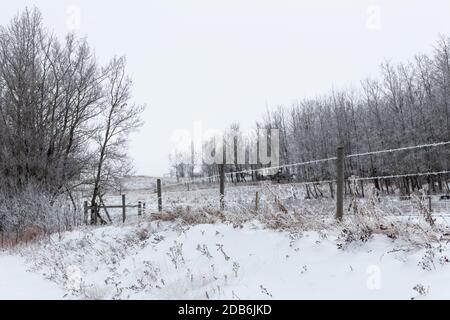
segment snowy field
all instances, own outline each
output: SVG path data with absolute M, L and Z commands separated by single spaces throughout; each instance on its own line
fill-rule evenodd
M 231 183 L 226 183 L 225 194 L 226 210 L 236 212 L 245 212 L 255 209 L 256 193 L 259 199 L 258 205 L 259 209 L 278 210 L 280 202 L 289 211 L 313 211 L 317 214 L 328 216 L 333 215 L 335 211 L 335 202 L 330 195 L 328 184 L 316 185 L 318 192 L 322 193 L 323 197 L 307 197 L 304 184 L 298 183 L 274 184 L 267 182 L 235 186 Z M 219 190 L 217 184 L 192 184 L 163 187 L 162 198 L 164 210 L 175 210 L 179 208 L 189 208 L 193 210 L 201 210 L 205 208 L 219 209 Z M 157 197 L 155 188 L 155 179 L 136 178 L 125 181 L 120 191 L 112 192 L 104 198 L 106 205 L 121 205 L 121 194 L 126 194 L 126 205 L 137 205 L 139 201 L 145 203 L 147 213 L 157 212 Z M 389 215 L 413 215 L 417 214 L 414 201 L 402 198 L 397 195 L 379 195 L 379 208 Z M 432 196 L 432 206 L 434 214 L 450 214 L 450 200 L 440 200 L 438 196 Z M 114 221 L 121 222 L 122 214 L 122 209 L 110 209 L 109 211 Z M 368 184 L 365 191 L 366 199 L 372 197 L 373 187 Z M 137 216 L 137 208 L 128 209 L 128 215 Z M 346 208 L 350 206 L 352 199 L 348 196 L 345 201 Z
M 222 213 L 212 207 L 176 209 L 158 214 L 148 211 L 142 218 L 130 214 L 125 225 L 117 222 L 110 226 L 86 227 L 52 236 L 38 242 L 6 250 L 0 253 L 0 298 L 7 299 L 276 299 L 450 299 L 450 235 L 448 211 L 444 205 L 442 212 L 435 212 L 436 225 L 430 226 L 418 211 L 412 215 L 385 214 L 386 206 L 382 203 L 371 204 L 366 200 L 356 201 L 342 224 L 336 223 L 329 212 L 322 210 L 333 210 L 331 201 L 309 202 L 303 199 L 296 208 L 286 213 L 277 209 L 276 203 L 271 202 L 256 212 L 236 206 Z M 250 186 L 227 193 L 229 197 L 234 194 L 243 199 L 254 191 Z M 180 192 L 177 196 L 196 198 L 195 193 Z M 140 199 L 142 195 L 138 193 L 133 195 L 132 201 Z M 285 191 L 284 203 L 293 194 Z

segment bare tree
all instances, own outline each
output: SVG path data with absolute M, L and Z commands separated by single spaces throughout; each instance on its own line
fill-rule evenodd
M 275 128 L 280 129 L 280 164 L 287 164 L 334 156 L 336 145 L 344 145 L 346 153 L 357 153 L 439 141 L 449 140 L 450 106 L 450 39 L 441 35 L 431 55 L 420 54 L 411 62 L 396 64 L 387 61 L 380 66 L 380 76 L 378 80 L 368 79 L 362 82 L 361 89 L 353 88 L 337 90 L 318 98 L 301 100 L 289 107 L 283 106 L 265 113 L 262 120 L 257 123 L 255 130 Z M 349 159 L 346 166 L 346 175 L 373 177 L 376 188 L 389 192 L 391 180 L 385 179 L 382 185 L 376 176 L 429 171 L 446 171 L 450 169 L 450 151 L 448 147 L 442 147 L 385 155 L 371 155 L 365 158 Z M 329 162 L 315 165 L 293 166 L 291 170 L 299 181 L 323 180 L 334 179 L 334 167 Z M 409 177 L 397 182 L 402 192 L 409 193 L 412 189 L 421 187 L 422 183 L 428 183 L 427 178 Z M 439 175 L 428 178 L 433 189 L 435 179 L 439 190 L 443 191 L 450 175 Z M 202 165 L 203 175 L 214 175 L 214 167 L 206 164 Z M 229 170 L 242 170 L 248 166 L 229 166 Z M 261 166 L 249 166 L 253 169 Z
M 130 103 L 131 96 L 132 82 L 125 72 L 126 61 L 124 57 L 114 58 L 103 71 L 105 73 L 104 98 L 101 105 L 102 109 L 101 114 L 101 118 L 102 122 L 96 130 L 96 140 L 98 147 L 96 154 L 98 154 L 97 165 L 94 173 L 93 190 L 91 201 L 91 206 L 95 206 L 97 199 L 101 193 L 101 187 L 116 180 L 110 178 L 116 177 L 119 174 L 124 174 L 128 172 L 130 168 L 126 161 L 126 141 L 129 133 L 142 125 L 142 121 L 140 116 L 144 109 L 144 106 Z M 93 210 L 93 215 L 100 213 Z M 92 216 L 93 222 L 96 218 Z
M 94 205 L 101 195 L 116 182 L 118 177 L 131 170 L 131 164 L 126 156 L 126 143 L 130 132 L 142 124 L 139 115 L 144 108 L 131 102 L 132 82 L 125 72 L 125 58 L 115 58 L 104 68 L 100 67 L 87 41 L 70 34 L 61 41 L 44 27 L 40 11 L 35 8 L 25 10 L 12 19 L 8 26 L 0 26 L 0 192 L 2 197 L 15 197 L 17 201 L 34 193 L 48 199 L 51 206 L 62 198 L 77 206 L 72 192 L 82 185 L 92 188 L 92 202 Z M 29 221 L 18 215 L 15 220 L 13 211 L 10 218 L 6 217 L 1 221 Z M 21 210 L 20 216 L 33 210 Z

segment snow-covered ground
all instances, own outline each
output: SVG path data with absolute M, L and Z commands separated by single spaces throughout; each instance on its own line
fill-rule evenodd
M 47 280 L 38 273 L 29 272 L 27 264 L 24 258 L 17 255 L 9 255 L 0 253 L 0 300 L 25 299 L 60 299 L 64 294 L 64 289 L 56 284 Z
M 164 213 L 156 213 L 156 196 L 153 189 L 145 189 L 151 180 L 143 178 L 126 186 L 127 204 L 136 204 L 139 200 L 147 202 L 147 210 L 143 217 L 137 217 L 137 209 L 128 209 L 126 224 L 121 223 L 121 209 L 110 210 L 114 223 L 107 226 L 85 226 L 72 231 L 54 235 L 38 242 L 0 251 L 0 299 L 351 299 L 450 299 L 450 208 L 449 201 L 440 201 L 438 197 L 432 198 L 434 225 L 426 221 L 428 202 L 417 197 L 406 201 L 393 196 L 378 199 L 372 195 L 363 199 L 347 197 L 344 223 L 338 223 L 333 219 L 334 201 L 327 194 L 326 187 L 321 190 L 325 197 L 317 199 L 305 199 L 304 188 L 296 184 L 276 185 L 255 185 L 228 187 L 226 193 L 226 211 L 218 211 L 217 188 L 194 190 L 177 190 L 163 193 Z M 121 198 L 113 193 L 104 198 L 108 205 L 120 204 Z M 259 193 L 259 211 L 255 211 L 255 192 Z
M 273 230 L 255 220 L 239 224 L 224 222 L 190 225 L 176 221 L 151 221 L 148 217 L 135 222 L 96 228 L 88 227 L 54 236 L 35 244 L 24 246 L 0 254 L 0 298 L 7 299 L 196 299 L 436 299 L 450 299 L 450 248 L 447 241 L 432 242 L 418 247 L 400 239 L 394 239 L 383 234 L 374 234 L 366 239 L 345 242 L 338 228 L 317 231 Z

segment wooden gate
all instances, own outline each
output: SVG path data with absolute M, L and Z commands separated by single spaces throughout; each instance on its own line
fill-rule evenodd
M 126 205 L 126 196 L 122 194 L 122 204 L 118 205 L 108 205 L 110 206 L 104 204 L 103 199 L 100 198 L 100 204 L 94 204 L 93 206 L 89 206 L 87 201 L 84 202 L 84 220 L 85 224 L 98 224 L 98 218 L 103 225 L 107 223 L 100 215 L 100 210 L 104 210 L 104 211 L 109 222 L 111 223 L 113 222 L 109 213 L 107 209 L 122 209 L 122 222 L 124 223 L 126 220 L 127 208 L 137 208 L 137 212 L 138 216 L 142 216 L 146 212 L 146 207 L 145 202 L 139 200 L 137 205 Z M 89 222 L 89 211 L 91 211 L 91 218 Z

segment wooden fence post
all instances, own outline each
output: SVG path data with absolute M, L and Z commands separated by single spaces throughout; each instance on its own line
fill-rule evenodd
M 98 210 L 99 210 L 98 207 L 97 203 L 95 201 L 93 208 L 90 209 L 93 210 L 94 214 L 94 224 L 97 225 L 98 219 L 98 213 L 99 215 Z
M 365 198 L 364 185 L 364 181 L 362 180 L 360 180 L 361 194 L 362 198 Z
M 124 193 L 122 196 L 122 215 L 123 223 L 125 223 L 126 217 L 126 197 Z
M 161 179 L 157 179 L 157 189 L 158 211 L 161 212 L 162 210 L 162 194 L 161 183 Z
M 336 179 L 337 183 L 336 192 L 336 219 L 338 220 L 342 220 L 344 211 L 343 209 L 344 195 L 344 159 L 344 150 L 342 146 L 341 146 L 337 148 L 337 154 L 336 167 L 337 175 Z
M 432 210 L 432 194 L 431 190 L 432 192 L 431 181 L 431 177 L 429 177 L 428 182 L 428 203 L 429 211 L 431 214 Z
M 142 216 L 142 201 L 138 201 L 138 216 Z
M 224 210 L 225 206 L 225 198 L 224 200 L 225 192 L 225 186 L 224 182 L 225 178 L 224 169 L 224 164 L 219 164 L 220 181 L 220 209 L 223 210 Z
M 88 224 L 88 201 L 84 201 L 84 222 L 87 226 Z
M 100 203 L 100 204 L 103 208 L 108 219 L 111 224 L 112 222 L 112 220 L 107 209 L 107 207 L 104 202 L 101 196 L 102 195 L 99 195 Z M 100 207 L 99 210 L 100 212 Z
M 259 208 L 259 193 L 260 192 L 256 191 L 255 202 L 255 211 L 258 212 Z

